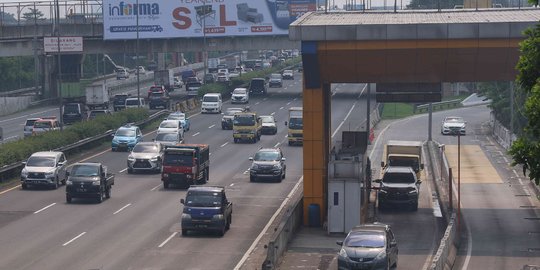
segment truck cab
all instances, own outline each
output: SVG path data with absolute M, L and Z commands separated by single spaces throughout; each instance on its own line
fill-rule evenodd
M 107 172 L 107 167 L 99 163 L 77 163 L 71 166 L 71 169 L 68 174 L 68 178 L 66 182 L 66 202 L 71 203 L 73 198 L 92 198 L 96 199 L 98 203 L 102 202 L 104 198 L 110 198 L 111 194 L 112 185 L 114 185 L 114 174 Z
M 84 104 L 80 103 L 66 103 L 62 108 L 62 115 L 63 123 L 67 125 L 85 120 L 87 117 L 87 112 L 86 107 Z
M 296 144 L 299 145 L 303 145 L 303 113 L 302 115 L 303 107 L 291 107 L 289 110 L 288 122 L 286 120 L 285 124 L 288 128 L 288 142 L 289 146 Z
M 182 145 L 169 146 L 164 150 L 163 159 L 161 178 L 165 189 L 168 189 L 171 184 L 175 185 L 179 185 L 183 187 L 188 187 L 195 184 L 202 184 L 208 182 L 209 178 L 209 145 L 205 144 L 180 144 Z
M 225 188 L 220 186 L 207 186 L 203 187 L 199 186 L 192 186 L 187 191 L 185 200 L 182 198 L 180 202 L 184 205 L 181 218 L 182 235 L 186 236 L 189 231 L 216 231 L 222 237 L 229 228 L 232 222 L 232 203 L 227 198 Z
M 233 121 L 233 138 L 235 143 L 243 141 L 249 141 L 255 143 L 260 139 L 262 132 L 262 120 L 256 112 L 239 112 L 234 114 Z

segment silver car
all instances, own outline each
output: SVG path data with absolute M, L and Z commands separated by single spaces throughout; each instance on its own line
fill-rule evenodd
M 154 141 L 161 144 L 162 146 L 166 148 L 168 146 L 173 146 L 184 143 L 184 139 L 182 137 L 180 133 L 158 133 L 155 138 Z
M 25 165 L 21 172 L 21 185 L 22 189 L 26 189 L 30 186 L 43 186 L 56 189 L 62 184 L 66 184 L 66 173 L 67 161 L 65 156 L 62 152 L 54 151 L 47 152 L 36 152 L 29 157 L 27 161 L 23 162 Z
M 397 267 L 398 257 L 398 251 L 397 242 L 390 226 L 388 224 L 376 223 L 360 225 L 351 229 L 344 241 L 337 241 L 337 244 L 341 246 L 338 256 L 338 269 L 363 269 L 386 270 L 392 267 Z
M 132 173 L 140 170 L 145 171 L 149 171 L 160 172 L 162 167 L 163 148 L 161 144 L 156 142 L 140 142 L 135 145 L 127 160 L 128 173 Z

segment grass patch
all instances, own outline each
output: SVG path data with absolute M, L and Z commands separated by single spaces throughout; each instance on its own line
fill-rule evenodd
M 414 105 L 413 104 L 405 103 L 384 103 L 381 117 L 383 120 L 392 119 L 397 119 L 402 118 L 413 115 L 413 109 Z

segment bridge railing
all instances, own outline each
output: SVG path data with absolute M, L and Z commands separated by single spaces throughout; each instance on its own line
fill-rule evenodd
M 55 1 L 23 2 L 0 3 L 0 27 L 18 25 L 16 26 L 28 25 L 53 24 L 56 17 L 56 10 Z M 80 1 L 71 0 L 69 1 L 59 1 L 58 5 L 60 12 L 60 23 L 103 23 L 102 10 L 102 4 L 96 0 Z

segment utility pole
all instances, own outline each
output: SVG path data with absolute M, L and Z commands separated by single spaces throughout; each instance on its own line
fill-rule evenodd
M 203 21 L 203 25 L 202 29 L 203 33 L 203 63 L 204 67 L 203 72 L 203 77 L 202 81 L 204 85 L 206 77 L 207 71 L 207 53 L 206 48 L 207 50 L 206 31 L 205 32 L 206 24 L 206 1 L 203 1 L 203 15 L 204 13 Z
M 136 3 L 136 7 L 134 11 L 136 12 L 136 68 L 137 88 L 137 98 L 140 99 L 140 81 L 139 62 L 139 12 L 140 10 L 139 5 L 139 1 L 137 0 Z M 139 109 L 141 106 L 141 102 L 137 102 Z
M 61 55 L 60 28 L 60 15 L 59 0 L 55 0 L 56 14 L 56 23 L 57 49 L 57 63 L 58 67 L 57 80 L 57 87 L 59 102 L 59 109 L 60 129 L 63 130 L 64 120 L 63 122 L 62 101 L 62 88 L 61 90 L 62 82 L 62 78 L 61 59 Z

